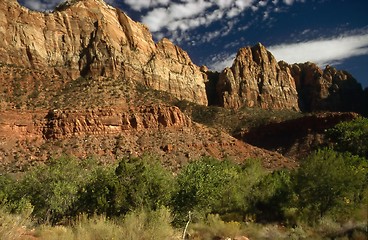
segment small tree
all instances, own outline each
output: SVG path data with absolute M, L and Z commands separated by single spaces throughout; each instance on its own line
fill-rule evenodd
M 301 165 L 296 175 L 297 184 L 296 185 L 296 192 L 298 195 L 298 205 L 300 210 L 310 220 L 314 221 L 324 216 L 329 213 L 334 214 L 338 213 L 349 212 L 355 205 L 360 203 L 362 199 L 362 193 L 367 181 L 367 171 L 366 160 L 347 153 L 340 153 L 325 149 L 316 152 L 307 157 Z
M 74 209 L 76 203 L 79 197 L 79 192 L 81 188 L 83 188 L 89 179 L 90 168 L 94 166 L 93 161 L 79 161 L 76 159 L 69 157 L 62 157 L 57 159 L 51 159 L 46 165 L 37 167 L 26 173 L 19 183 L 16 195 L 13 200 L 18 201 L 25 199 L 28 199 L 34 208 L 33 215 L 40 221 L 49 221 L 54 225 L 64 218 L 75 214 L 76 209 Z
M 221 161 L 211 158 L 204 158 L 189 164 L 180 172 L 177 178 L 178 190 L 173 199 L 173 205 L 178 217 L 177 221 L 184 221 L 185 217 L 191 211 L 201 216 L 213 213 L 222 215 L 232 213 L 244 215 L 251 205 L 254 187 L 265 173 L 258 161 L 249 160 L 248 164 L 241 166 L 228 161 Z
M 347 151 L 355 155 L 358 155 L 363 157 L 368 158 L 368 119 L 360 117 L 352 121 L 346 122 L 342 122 L 327 131 L 327 135 L 333 143 L 333 148 L 338 151 L 344 152 Z
M 143 207 L 148 209 L 155 210 L 162 206 L 168 206 L 174 187 L 174 182 L 172 174 L 161 165 L 158 159 L 149 156 L 145 156 L 141 158 L 123 159 L 119 164 L 115 171 L 118 183 L 118 187 L 125 191 L 124 195 L 125 199 L 121 200 L 120 211 L 123 212 L 127 212 L 134 209 Z

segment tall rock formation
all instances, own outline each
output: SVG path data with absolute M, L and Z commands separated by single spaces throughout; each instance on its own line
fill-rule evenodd
M 252 47 L 246 47 L 239 50 L 231 68 L 225 68 L 222 72 L 216 75 L 207 71 L 210 81 L 207 85 L 207 89 L 215 89 L 216 93 L 212 95 L 208 94 L 210 103 L 228 108 L 253 107 L 258 107 L 266 109 L 288 109 L 299 110 L 308 112 L 319 111 L 352 111 L 362 113 L 368 113 L 367 93 L 363 91 L 362 87 L 348 72 L 338 70 L 328 65 L 324 70 L 320 69 L 316 64 L 310 62 L 299 64 L 289 64 L 283 61 L 277 62 L 273 55 L 260 43 Z
M 240 49 L 231 68 L 226 68 L 220 73 L 216 88 L 218 97 L 222 106 L 230 108 L 239 108 L 243 106 L 250 107 L 259 107 L 267 109 L 290 109 L 299 110 L 298 101 L 298 96 L 294 80 L 289 69 L 281 68 L 271 53 L 261 44 Z
M 8 67 L 6 71 L 2 71 L 0 83 L 16 80 L 14 76 L 18 70 L 13 68 L 22 68 L 31 69 L 33 77 L 41 82 L 53 80 L 61 82 L 66 82 L 77 79 L 78 77 L 99 76 L 116 79 L 118 81 L 136 81 L 154 89 L 166 91 L 171 93 L 180 99 L 184 99 L 206 105 L 207 101 L 205 86 L 206 76 L 192 62 L 187 53 L 166 39 L 155 44 L 149 31 L 145 26 L 132 20 L 123 12 L 108 5 L 102 0 L 89 0 L 69 1 L 52 12 L 48 13 L 35 12 L 20 6 L 16 0 L 1 0 L 0 5 L 0 65 Z M 36 74 L 40 72 L 44 73 L 41 77 Z M 9 92 L 14 91 L 13 87 Z
M 282 64 L 285 68 L 290 70 L 295 81 L 299 95 L 299 104 L 301 110 L 310 112 L 317 111 L 353 111 L 362 113 L 368 110 L 367 102 L 364 96 L 364 92 L 361 85 L 354 79 L 352 75 L 345 71 L 337 70 L 330 66 L 326 66 L 324 70 L 320 69 L 316 64 L 308 62 L 306 63 L 289 65 L 284 63 Z

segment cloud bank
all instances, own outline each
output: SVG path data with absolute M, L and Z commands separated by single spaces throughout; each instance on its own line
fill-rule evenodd
M 316 63 L 321 66 L 336 64 L 348 58 L 368 54 L 368 33 L 365 34 L 348 36 L 340 36 L 328 39 L 314 40 L 304 42 L 271 46 L 267 49 L 279 60 L 283 60 L 289 63 L 298 63 L 310 61 Z
M 291 64 L 296 63 L 312 62 L 315 63 L 321 67 L 325 67 L 327 65 L 335 65 L 340 63 L 349 58 L 357 56 L 368 55 L 368 33 L 362 33 L 364 34 L 338 36 L 326 39 L 318 39 L 301 42 L 276 45 L 267 47 L 267 48 L 275 57 L 278 61 L 282 60 Z M 208 67 L 213 70 L 220 71 L 227 67 L 231 66 L 237 53 L 231 53 L 229 54 L 220 54 L 213 56 Z

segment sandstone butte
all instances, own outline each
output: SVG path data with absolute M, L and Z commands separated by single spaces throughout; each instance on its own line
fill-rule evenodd
M 284 62 L 278 62 L 262 44 L 240 49 L 232 66 L 220 72 L 211 72 L 205 67 L 196 66 L 185 51 L 165 38 L 155 43 L 147 27 L 131 19 L 123 12 L 106 4 L 103 0 L 83 0 L 69 1 L 50 12 L 36 12 L 23 7 L 15 0 L 0 0 L 0 83 L 3 89 L 0 93 L 0 164 L 9 168 L 46 160 L 48 158 L 66 153 L 80 157 L 97 156 L 107 161 L 133 154 L 155 153 L 163 158 L 173 168 L 187 161 L 206 155 L 222 158 L 228 157 L 239 161 L 249 158 L 261 158 L 267 167 L 295 166 L 295 162 L 277 153 L 252 146 L 223 132 L 194 122 L 176 107 L 169 105 L 158 99 L 147 102 L 146 96 L 137 90 L 137 86 L 165 92 L 180 100 L 185 100 L 202 105 L 215 105 L 228 108 L 254 107 L 268 109 L 288 109 L 298 111 L 363 111 L 366 107 L 366 95 L 355 79 L 349 73 L 327 66 L 323 71 L 313 63 L 295 64 L 291 65 Z

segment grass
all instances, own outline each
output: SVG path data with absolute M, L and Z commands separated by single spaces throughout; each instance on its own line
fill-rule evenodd
M 76 221 L 68 226 L 55 226 L 43 225 L 38 228 L 36 235 L 39 239 L 48 240 L 77 240 L 81 239 L 86 240 L 108 240 L 112 239 L 119 240 L 153 240 L 160 239 L 165 240 L 180 239 L 180 233 L 171 226 L 171 212 L 167 209 L 163 208 L 155 211 L 139 210 L 134 211 L 128 214 L 123 219 L 108 219 L 103 216 L 94 216 L 89 218 L 85 215 L 80 216 Z
M 0 207 L 0 239 L 3 240 L 20 240 L 27 239 L 27 229 L 29 229 L 32 225 L 28 214 L 19 215 L 21 214 L 9 214 L 4 207 Z
M 26 214 L 20 215 L 8 213 L 5 208 L 0 208 L 0 239 L 3 240 L 77 240 L 81 239 L 88 240 L 108 240 L 112 239 L 119 240 L 169 240 L 182 239 L 182 228 L 174 228 L 171 223 L 172 219 L 172 215 L 168 209 L 162 208 L 155 211 L 149 211 L 142 209 L 131 212 L 123 218 L 113 219 L 108 219 L 103 216 L 97 216 L 87 217 L 87 215 L 80 215 L 77 220 L 67 225 L 52 226 L 47 224 L 45 225 L 35 225 Z M 313 226 L 302 224 L 295 226 L 285 226 L 279 223 L 272 224 L 248 223 L 232 221 L 228 222 L 224 221 L 217 215 L 210 214 L 205 218 L 189 224 L 187 239 L 193 240 L 222 239 L 234 238 L 244 236 L 250 239 L 268 239 L 277 240 L 300 239 L 338 239 L 343 240 L 348 239 L 359 240 L 363 240 L 367 239 L 368 233 L 366 229 L 366 221 L 339 223 L 328 218 L 324 218 L 317 224 Z

